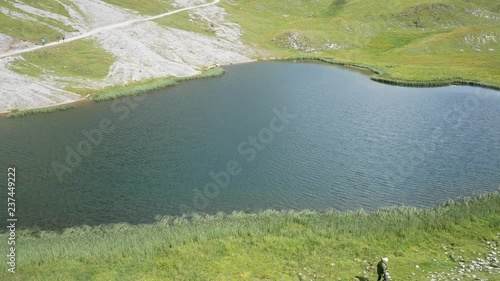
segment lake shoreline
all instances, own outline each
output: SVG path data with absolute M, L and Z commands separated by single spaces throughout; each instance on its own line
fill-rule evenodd
M 286 58 L 287 61 L 298 61 L 302 60 L 306 61 L 309 60 L 323 62 L 329 64 L 338 65 L 357 69 L 361 69 L 369 71 L 375 75 L 370 75 L 370 79 L 376 82 L 397 86 L 407 87 L 428 88 L 452 86 L 470 86 L 491 89 L 500 91 L 500 84 L 495 84 L 472 80 L 467 80 L 459 78 L 446 79 L 442 80 L 403 80 L 394 78 L 372 66 L 356 63 L 336 61 L 330 58 L 320 57 L 293 57 L 289 58 Z
M 467 123 L 461 124 L 461 138 L 445 122 L 456 122 L 461 115 L 454 113 L 451 118 L 444 114 L 474 97 L 477 89 L 469 87 L 431 88 L 427 89 L 395 87 L 375 83 L 366 76 L 366 71 L 310 62 L 271 62 L 229 66 L 227 75 L 218 79 L 187 83 L 141 95 L 124 97 L 102 103 L 89 102 L 71 111 L 0 122 L 6 134 L 6 158 L 19 159 L 16 164 L 42 172 L 25 175 L 24 180 L 37 183 L 40 194 L 50 194 L 25 211 L 24 226 L 55 228 L 84 224 L 95 225 L 120 222 L 137 223 L 153 223 L 155 215 L 180 215 L 190 210 L 212 214 L 237 210 L 252 212 L 269 209 L 304 209 L 323 210 L 333 208 L 340 210 L 359 209 L 373 211 L 381 207 L 404 204 L 418 207 L 433 206 L 446 199 L 497 189 L 499 172 L 495 169 L 500 150 L 486 140 L 498 139 L 500 121 L 495 111 L 500 102 L 498 93 L 493 93 L 462 110 L 470 116 Z M 211 183 L 217 183 L 209 173 L 222 171 L 229 160 L 236 160 L 246 172 L 234 180 L 234 189 L 225 193 L 219 184 L 221 197 L 213 198 Z M 134 198 L 126 192 L 119 198 L 114 197 L 112 215 L 106 212 L 107 204 L 94 198 L 109 198 L 106 194 L 120 190 L 135 190 L 134 187 L 151 188 L 151 192 Z M 271 123 L 276 111 L 291 116 L 302 116 L 296 119 L 286 118 L 281 124 L 290 129 L 277 132 Z M 141 215 L 114 210 L 126 210 L 130 200 L 134 202 L 148 202 Z M 58 202 L 47 217 L 37 215 L 45 209 L 43 202 Z M 256 152 L 255 163 L 253 156 L 253 135 L 267 148 Z M 66 202 L 85 208 L 95 206 L 89 217 Z M 37 202 L 39 196 L 26 191 L 24 197 Z M 102 120 L 112 122 L 115 131 L 101 125 Z M 273 142 L 267 145 L 266 132 L 272 132 Z M 21 156 L 33 153 L 48 156 L 27 158 Z M 406 143 L 421 141 L 427 146 L 413 146 Z M 480 164 L 472 160 L 463 162 L 456 159 L 482 159 Z M 300 175 L 296 178 L 279 176 L 288 173 Z M 452 182 L 461 187 L 456 189 L 446 188 Z M 233 198 L 242 196 L 246 199 L 239 204 Z M 49 193 L 55 188 L 62 188 L 63 193 Z M 447 147 L 455 147 L 452 159 Z M 101 185 L 110 187 L 108 191 L 101 191 Z M 164 176 L 162 171 L 172 171 Z M 466 170 L 463 163 L 469 163 Z
M 27 113 L 20 116 L 25 116 L 42 113 L 48 113 L 60 111 L 59 107 L 63 106 L 76 106 L 80 103 L 88 101 L 102 101 L 108 99 L 95 99 L 101 92 L 105 92 L 111 89 L 121 92 L 114 95 L 111 99 L 130 95 L 141 94 L 145 94 L 150 91 L 175 85 L 179 82 L 183 82 L 191 80 L 217 77 L 222 75 L 226 72 L 214 75 L 206 74 L 206 72 L 225 66 L 237 65 L 260 62 L 278 61 L 289 62 L 307 61 L 318 62 L 361 70 L 368 71 L 373 75 L 368 74 L 371 80 L 376 82 L 395 86 L 408 87 L 431 88 L 453 86 L 469 86 L 495 90 L 500 91 L 500 85 L 478 81 L 461 79 L 460 78 L 441 80 L 424 80 L 420 81 L 404 80 L 393 78 L 374 67 L 358 63 L 335 61 L 334 59 L 326 57 L 293 57 L 263 57 L 252 59 L 247 61 L 230 63 L 229 64 L 217 65 L 198 74 L 190 76 L 156 78 L 149 81 L 140 81 L 136 83 L 120 86 L 113 86 L 100 90 L 96 90 L 93 94 L 77 100 L 39 107 L 31 107 L 19 109 L 13 109 L 4 111 L 0 111 L 0 117 L 8 117 L 14 110 L 19 111 L 24 111 Z M 168 83 L 164 86 L 154 85 L 159 81 L 171 79 L 173 83 Z M 144 86 L 142 90 L 132 93 L 127 91 L 138 85 Z M 46 108 L 46 111 L 38 111 Z M 62 111 L 68 109 L 63 107 Z
M 131 95 L 144 94 L 150 91 L 175 85 L 178 83 L 193 80 L 217 77 L 223 75 L 226 71 L 218 66 L 200 72 L 202 73 L 190 76 L 174 77 L 166 77 L 153 79 L 149 81 L 144 81 L 122 86 L 113 86 L 100 90 L 96 90 L 93 94 L 77 100 L 38 107 L 32 107 L 2 111 L 0 111 L 0 117 L 22 117 L 36 114 L 56 112 L 69 109 L 65 106 L 75 107 L 82 103 L 93 102 L 91 101 L 98 102 Z M 107 92 L 118 90 L 117 91 L 121 92 L 110 97 L 100 97 L 106 95 Z M 164 85 L 157 86 L 157 82 L 164 81 Z M 14 113 L 22 113 L 18 116 L 8 116 Z M 142 87 L 138 91 L 133 89 L 138 86 Z
M 249 219 L 267 214 L 294 214 L 307 213 L 315 216 L 344 215 L 354 215 L 379 216 L 386 213 L 397 213 L 408 212 L 416 213 L 439 212 L 451 206 L 468 206 L 484 200 L 500 200 L 500 186 L 496 191 L 476 192 L 470 195 L 460 196 L 456 198 L 450 198 L 442 200 L 439 204 L 424 206 L 418 206 L 399 204 L 389 205 L 373 210 L 367 210 L 360 208 L 341 210 L 332 208 L 322 209 L 263 209 L 249 212 L 238 210 L 227 212 L 222 211 L 215 213 L 208 213 L 196 211 L 189 211 L 181 215 L 156 215 L 155 222 L 137 223 L 131 223 L 127 222 L 119 223 L 86 224 L 70 226 L 59 228 L 48 228 L 36 226 L 20 227 L 21 233 L 41 232 L 52 233 L 63 233 L 70 229 L 83 229 L 88 230 L 93 229 L 97 230 L 107 226 L 113 227 L 115 225 L 126 225 L 132 228 L 137 228 L 156 225 L 166 221 L 170 222 L 180 220 L 184 220 L 186 224 L 194 224 L 204 221 L 209 222 L 218 219 L 222 220 L 236 218 L 244 218 Z M 0 236 L 9 232 L 6 230 L 0 230 Z
M 430 208 L 399 207 L 385 208 L 373 213 L 358 211 L 334 211 L 322 213 L 307 210 L 299 211 L 265 211 L 253 214 L 234 212 L 230 214 L 204 215 L 200 214 L 178 217 L 167 216 L 158 218 L 155 224 L 130 225 L 125 223 L 108 225 L 71 227 L 60 231 L 47 231 L 36 229 L 19 229 L 16 236 L 22 241 L 17 248 L 25 257 L 19 261 L 19 267 L 23 269 L 19 274 L 26 279 L 35 275 L 42 280 L 54 280 L 53 273 L 64 274 L 67 280 L 84 273 L 88 277 L 106 275 L 110 268 L 126 270 L 127 278 L 145 277 L 144 273 L 153 274 L 157 270 L 165 271 L 183 280 L 191 280 L 202 273 L 205 278 L 214 280 L 221 276 L 240 276 L 242 268 L 237 261 L 251 260 L 252 277 L 275 280 L 286 275 L 288 280 L 301 275 L 324 275 L 328 281 L 334 277 L 346 278 L 357 275 L 365 269 L 364 277 L 375 275 L 374 267 L 381 257 L 387 256 L 392 263 L 391 277 L 399 279 L 413 275 L 412 280 L 424 280 L 429 272 L 449 272 L 448 276 L 464 277 L 457 270 L 461 264 L 475 265 L 479 262 L 483 267 L 470 267 L 476 276 L 490 277 L 498 272 L 496 259 L 489 259 L 500 241 L 500 234 L 495 226 L 499 220 L 500 195 L 498 191 L 455 200 L 449 200 L 436 207 Z M 205 258 L 210 259 L 211 268 L 202 268 L 196 265 L 205 264 Z M 227 267 L 226 259 L 229 254 L 236 267 Z M 1 232 L 0 236 L 6 239 L 8 232 Z M 6 270 L 2 270 L 1 276 L 8 274 Z M 75 265 L 81 270 L 75 272 Z M 186 270 L 175 271 L 179 267 Z

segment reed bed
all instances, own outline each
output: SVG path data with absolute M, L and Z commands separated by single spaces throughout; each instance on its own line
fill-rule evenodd
M 25 109 L 19 110 L 15 109 L 8 113 L 7 117 L 12 118 L 24 117 L 27 116 L 37 114 L 42 114 L 68 110 L 74 108 L 74 106 L 70 105 L 59 105 L 57 106 L 47 107 L 41 108 Z
M 220 76 L 226 73 L 225 69 L 218 67 L 209 69 L 198 75 L 191 76 L 185 77 L 169 77 L 161 79 L 157 79 L 132 85 L 124 86 L 118 86 L 107 88 L 98 92 L 91 97 L 92 100 L 97 101 L 102 101 L 115 99 L 120 97 L 133 95 L 142 94 L 146 93 L 150 91 L 164 88 L 176 85 L 182 82 L 200 79 L 216 77 Z
M 500 90 L 500 85 L 498 84 L 484 82 L 457 78 L 441 80 L 404 80 L 393 78 L 377 69 L 374 67 L 357 63 L 343 62 L 321 57 L 292 57 L 285 60 L 298 61 L 305 60 L 322 62 L 332 64 L 350 67 L 362 68 L 370 71 L 374 73 L 370 78 L 374 81 L 392 85 L 408 87 L 440 87 L 454 85 L 464 85 Z
M 328 268 L 332 259 L 351 272 L 356 264 L 351 264 L 353 259 L 377 259 L 381 255 L 389 255 L 391 259 L 399 259 L 402 265 L 410 260 L 423 264 L 435 257 L 442 257 L 434 250 L 442 243 L 452 243 L 466 247 L 477 246 L 482 240 L 494 238 L 500 224 L 500 193 L 496 192 L 456 201 L 449 201 L 439 207 L 427 209 L 408 207 L 393 207 L 370 213 L 363 211 L 338 212 L 333 210 L 325 212 L 303 211 L 265 211 L 255 214 L 236 212 L 229 214 L 220 213 L 215 215 L 195 214 L 178 217 L 158 217 L 156 224 L 142 225 L 119 224 L 68 228 L 59 232 L 30 229 L 18 230 L 19 267 L 25 269 L 27 279 L 35 273 L 42 280 L 56 280 L 75 276 L 66 268 L 69 264 L 91 274 L 116 267 L 122 271 L 128 262 L 137 261 L 140 267 L 147 267 L 151 270 L 165 270 L 174 275 L 157 280 L 195 280 L 197 275 L 204 280 L 225 276 L 234 276 L 231 272 L 241 270 L 238 260 L 247 258 L 254 270 L 266 272 L 268 264 L 291 276 L 295 275 L 289 267 L 300 269 L 303 261 L 307 263 L 318 263 L 318 268 Z M 123 280 L 136 280 L 142 276 L 133 265 L 127 275 L 134 276 Z M 208 264 L 218 262 L 226 264 L 227 268 L 212 267 Z M 229 255 L 235 259 L 229 264 L 223 262 Z M 264 279 L 263 275 L 254 272 L 253 277 Z M 281 275 L 266 274 L 273 280 Z M 1 233 L 0 237 L 6 242 L 7 234 Z M 435 269 L 440 267 L 431 263 L 428 268 Z M 156 267 L 164 262 L 170 266 Z M 54 269 L 62 271 L 53 276 Z M 417 247 L 421 251 L 415 256 Z M 174 268 L 185 268 L 176 272 Z M 3 273 L 6 265 L 2 264 Z
M 360 68 L 368 70 L 376 74 L 382 74 L 379 70 L 374 67 L 358 63 L 354 63 L 339 61 L 323 57 L 292 57 L 287 59 L 287 60 L 296 61 L 302 61 L 306 60 L 307 61 L 315 61 L 338 65 L 342 66 Z
M 93 101 L 102 101 L 115 99 L 120 97 L 147 93 L 150 91 L 164 88 L 176 85 L 179 83 L 187 81 L 216 77 L 221 76 L 226 73 L 226 70 L 220 67 L 204 70 L 201 74 L 187 77 L 170 77 L 148 81 L 126 86 L 115 86 L 104 89 L 95 93 L 91 98 Z M 7 117 L 14 118 L 23 117 L 31 115 L 55 112 L 68 110 L 75 107 L 72 105 L 67 104 L 65 105 L 60 105 L 42 108 L 24 109 L 20 110 L 16 109 L 11 110 L 7 115 Z
M 438 87 L 454 85 L 462 85 L 473 86 L 492 89 L 496 90 L 500 90 L 500 85 L 496 84 L 483 82 L 479 81 L 466 80 L 458 78 L 442 80 L 425 81 L 414 80 L 416 81 L 402 80 L 396 79 L 388 77 L 381 75 L 375 75 L 370 77 L 371 79 L 378 82 L 393 85 L 399 86 L 414 87 Z

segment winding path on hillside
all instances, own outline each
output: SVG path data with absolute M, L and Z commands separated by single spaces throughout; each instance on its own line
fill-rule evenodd
M 89 37 L 94 35 L 100 32 L 114 29 L 140 22 L 148 21 L 171 15 L 185 11 L 209 6 L 214 5 L 220 2 L 220 0 L 214 0 L 213 2 L 199 5 L 195 6 L 187 7 L 154 16 L 140 19 L 129 20 L 127 21 L 98 28 L 79 35 L 74 37 L 68 38 L 63 42 L 53 42 L 42 46 L 38 46 L 20 50 L 18 50 L 2 54 L 0 54 L 0 58 L 3 58 L 29 52 L 48 47 L 62 44 Z

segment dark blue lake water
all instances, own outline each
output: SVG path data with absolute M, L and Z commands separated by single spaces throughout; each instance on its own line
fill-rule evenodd
M 159 215 L 179 215 L 190 210 L 208 213 L 239 211 L 254 212 L 265 209 L 360 209 L 373 210 L 393 205 L 434 206 L 448 199 L 497 190 L 500 184 L 500 92 L 472 87 L 406 88 L 375 83 L 363 72 L 329 65 L 306 63 L 268 62 L 227 67 L 228 73 L 222 77 L 189 82 L 148 94 L 106 102 L 86 104 L 69 111 L 16 119 L 0 118 L 0 151 L 1 179 L 5 183 L 9 165 L 17 168 L 17 215 L 21 226 L 55 229 L 84 224 L 92 225 L 118 222 L 151 223 Z

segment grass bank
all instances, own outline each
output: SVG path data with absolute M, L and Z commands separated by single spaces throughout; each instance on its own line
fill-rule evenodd
M 297 61 L 314 61 L 343 66 L 365 69 L 374 73 L 370 78 L 374 81 L 392 85 L 408 87 L 438 87 L 454 85 L 465 85 L 500 90 L 500 83 L 490 83 L 479 81 L 460 79 L 462 78 L 455 78 L 435 80 L 406 80 L 393 78 L 388 74 L 382 72 L 375 67 L 359 63 L 337 61 L 333 59 L 324 57 L 293 57 L 289 58 L 283 59 L 280 60 Z
M 63 105 L 59 105 L 47 107 L 40 108 L 26 109 L 18 110 L 20 109 L 14 109 L 10 111 L 7 115 L 7 117 L 12 118 L 23 117 L 36 114 L 42 114 L 60 111 L 63 111 L 68 110 L 74 108 L 74 106 L 72 105 L 65 104 Z
M 375 68 L 383 74 L 377 81 L 401 85 L 442 85 L 452 81 L 483 83 L 499 88 L 500 82 L 500 73 L 499 64 L 500 41 L 498 37 L 500 33 L 500 14 L 497 6 L 493 6 L 486 1 L 420 0 L 375 0 L 371 1 L 333 0 L 301 1 L 297 1 L 277 0 L 272 2 L 261 0 L 249 1 L 233 0 L 220 3 L 228 13 L 227 18 L 240 25 L 243 31 L 242 39 L 250 46 L 263 52 L 263 56 L 291 57 L 310 56 L 334 59 L 349 64 L 362 64 Z
M 500 274 L 493 259 L 488 262 L 488 256 L 500 243 L 500 193 L 496 192 L 457 202 L 449 201 L 439 207 L 428 209 L 404 207 L 390 208 L 373 213 L 357 212 L 267 211 L 256 214 L 233 213 L 229 215 L 219 214 L 213 216 L 169 217 L 159 218 L 156 224 L 148 225 L 136 225 L 120 224 L 91 227 L 86 226 L 66 229 L 61 232 L 51 232 L 32 229 L 17 231 L 18 271 L 16 275 L 7 275 L 5 263 L 1 263 L 0 279 L 5 280 L 228 280 L 375 280 L 375 265 L 382 256 L 388 256 L 391 275 L 394 280 L 430 280 L 431 275 L 443 275 L 446 281 L 457 275 L 462 280 L 468 280 L 465 275 L 459 273 L 460 263 L 471 269 L 469 276 L 492 280 Z M 489 264 L 478 267 L 474 266 L 473 260 Z M 6 242 L 7 234 L 1 233 L 0 238 Z M 6 243 L 2 243 L 2 252 L 7 252 Z
M 226 71 L 225 69 L 218 67 L 209 69 L 202 72 L 201 74 L 192 76 L 184 77 L 171 77 L 156 79 L 150 81 L 140 82 L 135 84 L 124 86 L 116 86 L 107 88 L 97 92 L 91 95 L 91 99 L 95 101 L 101 101 L 119 98 L 119 97 L 140 94 L 150 91 L 175 85 L 181 82 L 192 80 L 216 77 L 223 75 Z
M 104 79 L 108 74 L 109 70 L 115 59 L 113 55 L 100 48 L 95 41 L 88 39 L 84 39 L 33 51 L 22 55 L 22 59 L 15 60 L 10 68 L 17 73 L 38 77 L 45 75 L 53 75 L 63 77 L 72 77 L 90 79 Z
M 97 102 L 101 101 L 110 100 L 126 96 L 141 94 L 143 94 L 153 90 L 164 88 L 175 85 L 182 82 L 200 79 L 216 77 L 220 76 L 226 73 L 226 69 L 219 67 L 205 70 L 200 74 L 186 77 L 171 77 L 156 79 L 149 81 L 141 82 L 134 84 L 122 86 L 114 86 L 95 92 L 91 89 L 67 89 L 74 91 L 83 91 L 91 96 L 90 99 Z M 39 108 L 25 109 L 13 109 L 5 115 L 10 118 L 23 117 L 36 114 L 41 114 L 68 110 L 73 108 L 76 106 L 69 104 L 59 105 Z

